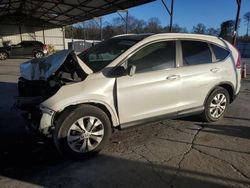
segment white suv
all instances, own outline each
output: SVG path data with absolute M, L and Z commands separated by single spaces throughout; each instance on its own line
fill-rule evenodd
M 223 116 L 228 106 L 239 92 L 241 78 L 240 73 L 241 63 L 238 51 L 228 42 L 220 38 L 205 35 L 185 34 L 172 34 L 155 34 L 127 35 L 117 36 L 100 43 L 77 56 L 71 51 L 62 51 L 47 58 L 27 62 L 21 65 L 21 76 L 19 80 L 19 91 L 20 95 L 17 99 L 17 106 L 24 111 L 42 133 L 53 136 L 55 144 L 61 153 L 82 157 L 97 153 L 108 139 L 114 128 L 123 128 L 166 118 L 174 118 L 194 114 L 200 114 L 205 121 L 216 121 Z

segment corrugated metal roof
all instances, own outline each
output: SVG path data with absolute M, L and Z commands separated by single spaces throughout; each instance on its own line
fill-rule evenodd
M 57 27 L 71 24 L 87 20 L 104 15 L 115 12 L 118 10 L 122 10 L 139 5 L 150 2 L 154 1 L 156 0 L 138 0 L 134 1 L 130 0 L 41 0 L 0 0 L 0 24 L 18 24 L 30 26 Z

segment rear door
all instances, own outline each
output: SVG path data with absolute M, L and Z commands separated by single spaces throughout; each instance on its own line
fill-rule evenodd
M 181 65 L 179 69 L 180 70 L 181 86 L 181 105 L 180 109 L 184 111 L 189 110 L 195 110 L 203 107 L 204 100 L 209 92 L 214 86 L 217 83 L 220 71 L 219 64 L 213 62 L 215 58 L 210 45 L 206 42 L 201 41 L 183 40 L 178 43 L 181 45 Z
M 33 51 L 35 47 L 34 44 L 34 42 L 32 41 L 23 41 L 22 45 L 23 49 L 22 47 L 22 52 L 23 54 L 21 55 L 33 55 Z
M 121 124 L 122 123 L 130 122 L 172 113 L 172 115 L 177 114 L 179 97 L 180 82 L 178 72 L 178 68 L 176 68 L 176 50 L 175 41 L 161 41 L 146 46 L 138 51 L 127 60 L 126 66 L 132 65 L 136 65 L 136 73 L 132 76 L 127 75 L 117 78 L 117 87 L 118 109 Z

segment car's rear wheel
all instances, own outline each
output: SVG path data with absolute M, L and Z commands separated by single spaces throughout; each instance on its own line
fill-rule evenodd
M 34 53 L 34 57 L 37 58 L 42 58 L 44 55 L 44 53 L 40 51 L 38 51 Z
M 8 54 L 5 52 L 0 52 L 0 60 L 4 60 L 8 58 Z
M 223 117 L 225 113 L 229 103 L 229 95 L 227 90 L 221 87 L 217 87 L 209 96 L 207 100 L 205 105 L 205 109 L 203 113 L 202 114 L 202 118 L 204 121 L 211 122 L 217 121 Z
M 54 135 L 54 141 L 57 148 L 61 153 L 66 155 L 70 157 L 74 157 L 83 158 L 97 154 L 108 140 L 110 136 L 111 132 L 111 124 L 109 119 L 105 112 L 98 108 L 94 106 L 90 105 L 84 105 L 73 110 L 66 112 L 60 116 L 56 124 Z

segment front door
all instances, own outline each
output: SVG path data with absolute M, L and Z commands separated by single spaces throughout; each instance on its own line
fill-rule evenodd
M 126 62 L 124 67 L 135 65 L 137 70 L 133 76 L 128 75 L 117 78 L 117 87 L 118 109 L 121 124 L 138 120 L 160 116 L 166 114 L 170 114 L 174 115 L 178 110 L 179 104 L 179 96 L 180 82 L 179 71 L 176 67 L 176 48 L 175 41 L 163 41 L 151 44 L 144 47 L 131 56 Z

